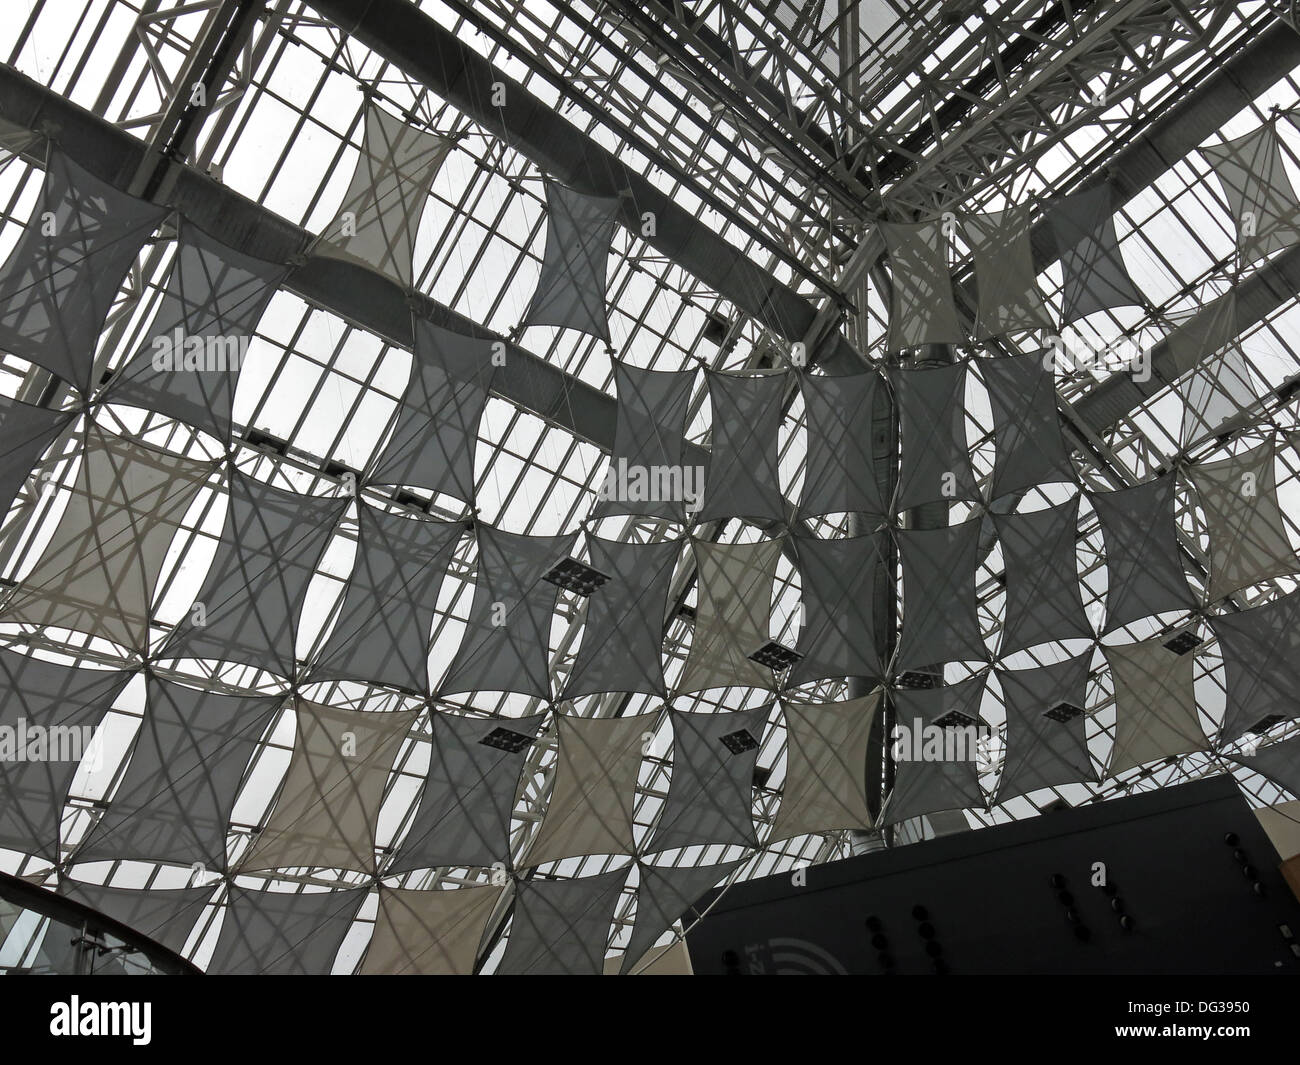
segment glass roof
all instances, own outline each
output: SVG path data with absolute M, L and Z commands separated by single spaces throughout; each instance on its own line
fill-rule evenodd
M 1115 218 L 1123 260 L 1147 303 L 1091 316 L 1072 337 L 1153 345 L 1210 299 L 1259 275 L 1286 296 L 1239 337 L 1257 398 L 1235 432 L 1184 451 L 1180 439 L 1186 405 L 1175 387 L 1162 387 L 1097 432 L 1078 411 L 1114 371 L 1086 366 L 1056 377 L 1063 420 L 1088 446 L 1080 472 L 1089 491 L 1140 483 L 1177 462 L 1240 455 L 1272 428 L 1294 443 L 1300 309 L 1278 257 L 1236 270 L 1234 225 L 1201 147 L 1223 143 L 1277 116 L 1287 171 L 1300 182 L 1300 37 L 1286 43 L 1292 62 L 1250 100 L 1236 100 L 1215 74 L 1279 25 L 1271 5 L 1143 2 L 1063 5 L 1037 0 L 794 4 L 781 0 L 660 3 L 428 0 L 414 6 L 568 123 L 575 137 L 604 149 L 845 335 L 863 367 L 884 362 L 888 297 L 868 249 L 880 220 L 902 221 L 1050 199 L 1122 170 L 1175 107 L 1199 100 L 1187 146 L 1154 174 L 1136 173 Z M 643 237 L 616 227 L 606 286 L 612 345 L 570 329 L 519 326 L 538 280 L 546 238 L 546 193 L 534 146 L 500 137 L 329 19 L 326 4 L 100 0 L 14 0 L 0 7 L 0 52 L 8 67 L 304 231 L 318 234 L 335 216 L 357 161 L 369 105 L 454 141 L 420 219 L 414 250 L 415 292 L 566 374 L 566 405 L 489 399 L 474 458 L 476 518 L 511 533 L 572 533 L 590 519 L 610 447 L 582 430 L 583 386 L 614 398 L 613 357 L 643 369 L 739 369 L 789 365 L 792 343 Z M 361 471 L 382 449 L 413 365 L 411 351 L 357 324 L 344 308 L 308 301 L 288 286 L 275 294 L 257 326 L 235 394 L 236 467 L 299 493 L 338 494 L 340 469 Z M 1149 764 L 1095 784 L 1065 784 L 962 815 L 971 829 L 1179 782 L 1227 769 L 1220 754 L 1198 753 Z M 164 561 L 152 618 L 158 639 L 185 616 L 216 551 L 225 514 L 220 491 L 200 491 Z M 101 336 L 96 368 L 118 368 L 141 345 L 170 275 L 175 246 L 164 230 L 144 247 Z M 137 675 L 110 712 L 105 764 L 79 770 L 63 820 L 64 848 L 76 847 L 118 786 L 144 707 L 144 677 Z M 0 536 L 2 576 L 20 586 L 52 536 L 75 480 L 76 437 L 68 437 L 47 478 L 57 487 L 17 506 Z M 422 700 L 381 684 L 306 682 L 301 693 L 321 703 L 370 710 L 439 708 L 514 718 L 543 710 L 540 700 L 498 691 Z M 844 856 L 880 836 L 837 832 L 746 848 L 688 847 L 671 862 L 700 866 L 745 856 L 744 878 Z M 293 713 L 284 711 L 258 748 L 234 806 L 231 853 L 237 858 L 266 819 L 293 748 Z M 296 657 L 305 662 L 326 636 L 356 555 L 355 508 L 322 558 L 296 637 Z M 95 423 L 179 455 L 211 460 L 224 452 L 211 438 L 160 415 L 110 402 L 94 409 Z M 430 654 L 435 677 L 456 652 L 472 600 L 477 559 L 463 538 L 439 593 Z M 427 722 L 405 740 L 386 791 L 377 844 L 390 849 L 405 829 L 430 759 Z M 6 154 L 0 164 L 0 257 L 13 250 L 38 201 L 44 170 L 28 157 Z M 81 633 L 2 624 L 0 638 L 59 661 L 120 666 L 120 648 Z M 672 731 L 661 713 L 641 764 L 634 811 L 637 837 L 644 840 L 663 805 L 673 764 Z M 530 756 L 510 830 L 516 856 L 532 837 L 554 785 L 555 738 L 547 733 Z M 761 840 L 781 801 L 787 736 L 778 716 L 761 739 L 753 812 Z M 220 691 L 286 692 L 281 677 L 187 660 L 157 666 L 167 677 Z M 46 371 L 8 354 L 0 356 L 0 393 L 58 408 L 75 401 Z M 1080 572 L 1087 615 L 1100 622 L 1107 585 L 1099 522 L 1086 501 L 1081 509 Z M 186 885 L 190 868 L 119 861 L 75 867 L 78 878 L 134 887 Z M 567 674 L 584 634 L 582 599 L 566 591 L 553 620 L 549 655 L 555 675 Z M 800 575 L 784 556 L 778 565 L 769 636 L 792 647 L 799 633 Z M 781 486 L 797 500 L 807 446 L 803 402 L 793 397 L 779 439 Z M 1002 624 L 1005 580 L 1001 548 L 992 546 L 977 572 L 981 626 L 991 647 Z M 1195 693 L 1207 728 L 1222 717 L 1225 685 L 1210 631 L 1202 626 Z M 992 417 L 983 384 L 970 380 L 966 434 L 981 479 L 992 472 Z M 1103 764 L 1116 725 L 1108 675 L 1098 671 L 1089 694 L 1089 749 Z M 1292 544 L 1300 544 L 1300 459 L 1293 445 L 1278 447 L 1278 492 Z M 662 698 L 609 694 L 576 700 L 571 711 L 592 718 L 660 712 Z M 703 711 L 761 706 L 773 693 L 736 687 L 674 698 L 674 707 Z M 681 537 L 680 528 L 656 519 L 603 518 L 599 535 L 644 543 Z M 985 786 L 998 779 L 1004 745 L 1000 689 L 991 685 L 982 708 L 996 735 L 980 757 Z M 1180 545 L 1203 565 L 1207 557 L 1205 519 L 1180 489 Z M 663 646 L 669 683 L 679 675 L 691 637 L 690 610 L 676 611 Z M 351 972 L 364 951 L 377 908 L 363 906 L 333 970 Z M 482 882 L 483 870 L 435 869 L 387 880 L 413 887 Z M 595 856 L 545 866 L 548 876 L 587 876 L 628 863 L 625 857 Z M 702 374 L 691 397 L 688 440 L 709 446 L 709 405 Z M 211 903 L 186 952 L 202 966 L 215 948 L 219 905 Z M 53 885 L 59 874 L 38 858 L 0 850 L 0 867 Z M 1161 614 L 1106 638 L 1113 644 L 1175 631 L 1187 620 Z M 608 952 L 626 945 L 636 905 L 635 873 L 618 906 Z M 370 882 L 359 874 L 306 870 L 277 877 L 296 886 Z M 766 531 L 734 519 L 700 530 L 723 542 L 758 542 Z M 1036 352 L 1041 338 L 1025 334 L 971 347 L 973 355 Z M 1265 779 L 1235 766 L 1238 781 L 1258 806 L 1286 795 Z M 681 608 L 697 605 L 693 569 L 683 557 L 671 585 Z M 1063 659 L 1067 649 L 1055 644 L 1005 658 L 1012 669 Z M 1233 596 L 1244 607 L 1297 586 L 1284 576 Z M 0 105 L 0 140 L 22 152 L 21 116 Z M 428 513 L 448 521 L 471 514 L 463 501 L 438 495 Z M 1022 511 L 1065 500 L 1065 485 L 1030 490 Z M 1060 307 L 1062 276 L 1056 263 L 1038 278 L 1050 305 Z M 185 86 L 215 77 L 201 106 L 176 108 Z M 844 699 L 843 680 L 801 690 L 799 699 Z M 813 521 L 820 535 L 843 534 L 845 515 Z M 970 281 L 971 256 L 958 246 L 951 274 Z M 503 919 L 484 966 L 490 972 L 502 956 Z M 58 122 L 41 131 L 78 157 Z M 1296 735 L 1295 723 L 1281 723 L 1262 742 Z M 953 524 L 987 508 L 956 503 Z

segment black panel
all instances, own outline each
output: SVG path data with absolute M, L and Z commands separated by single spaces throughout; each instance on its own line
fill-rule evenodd
M 686 936 L 696 974 L 807 973 L 1099 974 L 1112 973 L 1300 973 L 1300 963 L 1278 926 L 1300 929 L 1300 906 L 1277 870 L 1279 856 L 1229 777 L 1217 777 L 1152 793 L 942 838 L 734 885 Z M 1092 885 L 1095 862 L 1105 862 L 1108 887 Z M 718 895 L 713 890 L 694 907 L 701 911 Z

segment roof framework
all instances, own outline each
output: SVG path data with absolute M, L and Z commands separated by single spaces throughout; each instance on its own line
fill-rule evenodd
M 1300 104 L 1300 38 L 1267 3 L 1047 2 L 821 4 L 698 2 L 247 0 L 26 0 L 0 14 L 0 141 L 14 153 L 0 161 L 0 249 L 7 253 L 28 219 L 50 149 L 60 149 L 102 180 L 177 209 L 207 233 L 248 254 L 293 266 L 261 321 L 234 415 L 239 469 L 298 492 L 333 493 L 373 455 L 407 378 L 412 315 L 507 346 L 475 456 L 479 517 L 509 531 L 549 537 L 574 531 L 590 515 L 614 435 L 613 353 L 646 369 L 783 367 L 801 342 L 812 362 L 847 370 L 883 361 L 890 291 L 878 226 L 1110 186 L 1124 258 L 1147 304 L 1090 318 L 1089 330 L 1138 338 L 1153 349 L 1151 381 L 1083 369 L 1058 378 L 1058 407 L 1089 491 L 1133 486 L 1179 462 L 1235 455 L 1268 430 L 1294 441 L 1300 248 L 1239 272 L 1233 265 L 1233 231 L 1205 158 L 1193 149 L 1237 138 L 1279 112 L 1287 165 L 1300 172 L 1300 134 L 1285 123 Z M 311 239 L 332 217 L 360 144 L 367 103 L 454 141 L 416 237 L 414 295 L 350 264 L 311 254 Z M 623 197 L 608 270 L 611 345 L 569 330 L 518 327 L 542 264 L 546 173 L 588 194 Z M 1229 435 L 1184 448 L 1167 333 L 1227 290 L 1236 292 L 1238 339 L 1260 391 Z M 972 828 L 1225 771 L 1218 755 L 1192 753 L 1128 771 L 1099 783 L 1049 787 L 964 816 Z M 20 582 L 40 555 L 66 501 L 84 418 L 68 426 L 47 467 L 60 491 L 23 493 L 0 534 L 4 577 Z M 134 353 L 169 277 L 170 241 L 147 243 L 108 321 L 95 358 L 94 381 Z M 577 702 L 582 717 L 658 716 L 637 783 L 633 833 L 648 837 L 669 791 L 672 728 L 660 697 L 609 694 Z M 163 567 L 155 597 L 158 636 L 179 620 L 214 551 L 222 520 L 210 491 L 191 512 Z M 388 685 L 311 685 L 308 698 L 365 709 L 445 708 L 517 719 L 545 710 L 544 701 L 483 691 L 432 701 Z M 259 743 L 232 816 L 236 860 L 266 821 L 291 748 L 290 709 Z M 855 844 L 847 832 L 782 840 L 758 849 L 688 847 L 674 861 L 700 867 L 747 856 L 746 877 L 840 856 Z M 550 800 L 558 758 L 552 733 L 528 755 L 510 833 L 515 859 L 527 852 Z M 112 405 L 96 410 L 96 423 L 153 446 L 204 461 L 217 457 L 208 442 L 177 422 Z M 471 609 L 476 563 L 465 540 L 453 559 L 433 623 L 434 656 L 449 660 Z M 429 744 L 421 717 L 386 784 L 381 849 L 408 825 Z M 355 523 L 320 569 L 296 642 L 299 659 L 317 647 L 343 589 Z M 761 840 L 779 807 L 786 766 L 786 732 L 775 716 L 761 739 L 753 812 Z M 5 626 L 3 639 L 72 661 L 122 666 L 112 645 L 72 633 Z M 79 775 L 64 820 L 65 844 L 86 836 L 125 771 L 123 758 L 103 773 Z M 670 678 L 680 674 L 697 601 L 693 567 L 684 561 L 673 577 L 665 655 Z M 228 694 L 287 690 L 269 673 L 158 663 L 161 676 Z M 0 358 L 0 390 L 32 404 L 73 407 L 66 385 L 8 354 Z M 1098 519 L 1087 508 L 1080 528 L 1084 609 L 1098 622 L 1106 586 Z M 986 538 L 975 589 L 985 639 L 996 639 L 1004 594 L 1001 551 Z M 566 676 L 583 630 L 578 598 L 561 595 L 549 647 L 553 675 Z M 127 861 L 93 869 L 115 886 L 184 887 L 190 870 Z M 803 463 L 802 404 L 792 388 L 778 451 L 782 482 L 793 499 Z M 771 637 L 795 645 L 799 579 L 788 557 L 778 565 Z M 1300 462 L 1294 446 L 1278 450 L 1278 489 L 1289 537 L 1300 544 Z M 1204 573 L 1210 561 L 1198 512 L 1181 492 L 1175 509 L 1186 568 Z M 992 416 L 980 401 L 968 403 L 966 428 L 979 478 L 991 476 Z M 751 688 L 677 698 L 677 709 L 755 709 L 771 696 Z M 1211 657 L 1197 657 L 1197 699 L 1211 718 L 1224 704 L 1210 630 L 1200 627 Z M 1113 693 L 1102 689 L 1090 706 L 1088 745 L 1100 760 L 1115 735 Z M 601 535 L 653 543 L 677 534 L 657 519 L 606 520 Z M 688 445 L 701 462 L 710 444 L 703 374 L 689 404 Z M 1042 291 L 1058 302 L 1063 278 L 1042 226 L 1032 234 Z M 109 724 L 128 741 L 145 705 L 142 679 L 119 697 Z M 377 910 L 367 902 L 336 961 L 336 972 L 357 966 Z M 724 543 L 756 541 L 763 530 L 734 520 L 696 528 L 696 535 Z M 549 866 L 547 876 L 592 877 L 626 860 L 576 857 Z M 449 869 L 392 880 L 408 888 L 482 881 L 478 871 Z M 188 949 L 201 965 L 214 951 L 216 906 L 210 903 Z M 958 312 L 969 322 L 975 310 L 970 261 L 953 263 Z M 615 910 L 611 949 L 627 944 L 636 894 L 626 887 Z M 301 886 L 366 882 L 357 875 L 308 870 L 276 878 Z M 5 869 L 53 882 L 58 874 L 38 859 L 4 851 Z M 1236 777 L 1261 803 L 1277 800 L 1279 789 L 1237 764 Z M 1280 577 L 1233 598 L 1243 608 L 1296 584 Z M 511 912 L 500 906 L 485 967 L 499 963 Z M 464 502 L 439 495 L 426 510 L 448 522 L 469 516 Z M 1129 640 L 1172 635 L 1187 619 L 1163 629 L 1149 618 L 1120 633 Z M 986 786 L 998 776 L 1004 745 L 996 735 L 981 766 Z M 1034 509 L 1066 498 L 1048 487 L 1027 493 Z M 657 233 L 644 237 L 635 224 L 647 209 L 660 217 Z M 803 519 L 806 531 L 836 532 L 845 520 Z M 844 699 L 844 683 L 820 684 L 813 698 Z M 400 511 L 404 501 L 370 490 L 367 502 Z M 996 688 L 984 704 L 990 723 L 1002 724 Z M 999 338 L 983 351 L 1014 355 L 1023 349 Z M 1017 668 L 1054 660 L 1018 654 Z M 979 516 L 958 503 L 949 521 Z

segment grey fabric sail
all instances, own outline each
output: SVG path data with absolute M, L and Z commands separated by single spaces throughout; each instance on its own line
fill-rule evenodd
M 452 890 L 406 890 L 389 888 L 381 884 L 375 927 L 360 972 L 367 975 L 472 975 L 479 946 L 489 920 L 504 888 L 490 885 L 463 887 Z
M 705 371 L 712 411 L 711 447 L 706 469 L 704 497 L 697 520 L 703 522 L 732 517 L 777 521 L 786 519 L 786 506 L 778 480 L 778 441 L 787 377 L 784 372 L 755 376 L 743 376 Z
M 1042 354 L 980 360 L 979 367 L 989 395 L 994 427 L 995 457 L 991 495 L 995 499 L 1047 482 L 1077 482 L 1078 478 L 1062 433 L 1053 374 L 1045 367 Z
M 550 696 L 548 653 L 551 622 L 560 588 L 543 578 L 560 561 L 571 554 L 576 534 L 536 537 L 503 532 L 480 522 L 475 526 L 479 555 L 475 592 L 461 643 L 438 692 L 444 695 L 480 690 L 520 692 L 544 699 Z
M 366 109 L 364 136 L 357 164 L 339 211 L 313 244 L 314 255 L 341 259 L 368 267 L 408 289 L 414 285 L 413 250 L 420 219 L 432 184 L 453 142 L 414 127 L 376 106 Z
M 385 788 L 400 746 L 409 735 L 419 711 L 368 712 L 341 709 L 311 702 L 295 697 L 296 732 L 292 757 L 276 801 L 265 824 L 239 866 L 242 871 L 299 868 L 332 868 L 373 872 L 375 868 L 375 833 Z
M 790 688 L 810 682 L 843 677 L 881 678 L 884 671 L 875 618 L 876 591 L 889 579 L 884 566 L 885 533 L 878 532 L 859 537 L 824 539 L 800 536 L 793 539 L 802 585 L 802 623 L 796 650 L 802 657 L 792 665 L 785 683 Z
M 103 753 L 93 745 L 100 722 L 130 678 L 131 673 L 70 668 L 0 648 L 0 771 L 0 846 L 58 862 L 61 812 L 82 759 Z
M 749 657 L 768 643 L 773 583 L 782 540 L 773 540 L 750 544 L 721 544 L 693 539 L 691 546 L 698 572 L 697 601 L 691 644 L 676 692 L 684 694 L 716 687 L 739 686 L 770 688 L 773 682 L 772 671 Z
M 206 973 L 224 975 L 329 975 L 338 951 L 370 889 L 366 887 L 330 891 L 295 893 L 248 889 L 231 885 L 218 941 Z
M 882 700 L 878 691 L 863 697 L 834 703 L 806 704 L 782 701 L 782 712 L 787 731 L 787 764 L 781 804 L 765 844 L 792 837 L 835 830 L 872 827 L 873 821 L 868 800 L 868 772 L 867 755 L 871 731 Z
M 1030 513 L 992 514 L 1003 552 L 1006 594 L 1005 617 L 999 653 L 1005 655 L 1040 644 L 1076 638 L 1093 638 L 1093 632 L 1084 609 L 1076 564 L 1075 549 L 1079 500 L 1077 496 L 1057 505 Z
M 933 343 L 962 343 L 966 338 L 957 319 L 947 258 L 947 240 L 943 220 L 914 224 L 879 222 L 880 232 L 886 246 L 891 266 L 892 295 L 886 348 L 892 352 Z
M 1034 204 L 1011 206 L 1003 211 L 961 216 L 963 234 L 972 254 L 978 302 L 973 332 L 974 338 L 983 339 L 1017 331 L 1054 328 L 1055 323 L 1038 287 L 1030 234 L 1035 218 Z
M 1188 449 L 1228 431 L 1235 420 L 1267 394 L 1268 389 L 1259 384 L 1256 375 L 1239 347 L 1232 345 L 1218 355 L 1209 358 L 1193 372 L 1177 383 L 1175 390 L 1182 399 L 1184 406 L 1179 441 L 1181 448 Z
M 150 888 L 146 889 L 123 888 L 85 882 L 63 877 L 59 881 L 58 894 L 87 906 L 178 954 L 182 953 L 190 934 L 214 892 L 214 885 L 169 889 Z
M 1236 290 L 1229 291 L 1187 314 L 1165 337 L 1169 355 L 1178 374 L 1186 374 L 1201 366 L 1211 355 L 1232 343 L 1241 332 L 1238 323 Z
M 1268 603 L 1248 610 L 1208 617 L 1208 622 L 1218 641 L 1223 660 L 1226 679 L 1226 707 L 1221 741 L 1232 741 L 1269 719 L 1293 719 L 1300 715 L 1300 703 L 1296 700 L 1300 689 L 1300 592 L 1292 592 Z
M 1236 341 L 1239 332 L 1236 289 L 1227 292 L 1171 330 L 1166 339 L 1167 350 L 1180 377 L 1173 387 L 1183 402 L 1183 416 L 1178 441 L 1181 448 L 1188 449 L 1222 432 L 1265 393 Z
M 679 867 L 640 865 L 636 915 L 620 969 L 620 974 L 628 974 L 641 962 L 661 935 L 671 929 L 678 920 L 682 919 L 709 889 L 732 874 L 747 859 L 740 859 L 716 865 Z
M 1000 803 L 1042 788 L 1097 779 L 1088 750 L 1084 713 L 1092 648 L 1077 657 L 1030 669 L 996 671 L 1002 688 L 1006 722 L 1006 750 L 995 800 Z
M 557 759 L 550 802 L 521 868 L 572 857 L 593 854 L 625 854 L 633 852 L 633 810 L 635 787 L 647 731 L 652 731 L 659 715 L 651 713 L 628 717 L 593 719 L 558 715 L 556 719 Z
M 1071 323 L 1100 310 L 1129 306 L 1144 306 L 1143 297 L 1127 271 L 1119 246 L 1113 217 L 1112 184 L 1105 184 L 1063 197 L 1055 201 L 1047 215 L 1063 270 L 1061 323 Z
M 1113 681 L 1116 720 L 1114 744 L 1107 768 L 1108 775 L 1112 776 L 1152 761 L 1206 749 L 1209 745 L 1198 718 L 1194 689 L 1194 655 L 1178 655 L 1157 638 L 1121 646 L 1103 646 Z
M 1215 462 L 1203 462 L 1186 468 L 1187 477 L 1195 488 L 1207 521 L 1210 559 L 1207 598 L 1211 602 L 1247 586 L 1300 570 L 1300 562 L 1288 536 L 1278 500 L 1274 469 L 1275 442 L 1272 438 L 1246 452 Z
M 424 319 L 414 319 L 414 353 L 411 376 L 388 441 L 365 477 L 369 483 L 407 485 L 447 494 L 470 503 L 474 498 L 473 462 L 480 424 L 494 377 L 492 342 L 443 329 Z
M 500 975 L 598 975 L 602 974 L 610 927 L 627 872 L 625 868 L 581 879 L 551 880 L 536 878 L 517 882 L 513 922 L 503 957 L 496 970 Z
M 487 867 L 510 860 L 509 825 L 523 766 L 545 715 L 506 719 L 467 717 L 432 710 L 429 768 L 409 831 L 395 851 L 385 873 L 389 875 L 422 868 L 447 867 Z
M 127 274 L 142 247 L 166 215 L 166 209 L 128 195 L 91 175 L 61 152 L 51 152 L 41 197 L 27 226 L 11 254 L 0 269 L 0 350 L 32 362 L 74 385 L 85 396 L 93 389 L 91 376 L 99 335 Z
M 896 494 L 896 509 L 901 512 L 932 501 L 977 500 L 981 497 L 970 461 L 965 432 L 965 402 L 966 362 L 958 362 L 920 369 L 890 369 L 888 375 L 898 404 L 901 440 L 901 466 Z
M 1165 474 L 1136 486 L 1112 492 L 1089 493 L 1088 498 L 1096 510 L 1104 536 L 1107 571 L 1106 633 L 1142 618 L 1168 611 L 1195 608 L 1195 599 L 1187 583 L 1177 544 L 1174 505 L 1174 477 Z
M 15 499 L 32 473 L 37 462 L 59 435 L 71 422 L 74 416 L 72 412 L 53 410 L 24 403 L 8 397 L 0 397 L 0 521 L 6 516 Z
M 639 369 L 619 360 L 613 361 L 617 400 L 614 444 L 608 468 L 592 512 L 594 519 L 614 514 L 632 514 L 661 517 L 680 522 L 685 519 L 687 506 L 696 507 L 703 482 L 703 468 L 686 468 L 683 459 L 689 403 L 696 373 Z
M 987 804 L 979 782 L 978 735 L 982 724 L 979 712 L 986 682 L 985 675 L 977 675 L 960 682 L 931 689 L 897 689 L 893 694 L 895 705 L 895 782 L 881 817 L 882 823 L 895 824 L 923 814 L 983 807 Z M 976 724 L 938 724 L 948 715 L 954 712 Z
M 139 348 L 109 385 L 108 401 L 138 406 L 159 412 L 229 442 L 234 399 L 239 373 L 259 319 L 288 272 L 286 266 L 249 257 L 222 244 L 183 219 L 179 221 L 176 253 L 161 304 Z
M 752 820 L 752 792 L 754 768 L 762 743 L 771 703 L 749 710 L 712 714 L 688 713 L 670 709 L 673 737 L 672 773 L 668 793 L 653 832 L 645 848 L 649 852 L 706 844 L 758 846 Z
M 953 526 L 926 530 L 900 529 L 894 532 L 899 551 L 903 582 L 903 616 L 896 663 L 900 670 L 930 667 L 953 661 L 986 661 L 987 653 L 980 633 L 975 590 L 981 522 L 979 518 Z
M 148 674 L 146 690 L 146 710 L 125 773 L 106 810 L 76 852 L 76 861 L 113 860 L 167 861 L 187 865 L 201 861 L 209 870 L 224 870 L 230 816 L 242 778 L 270 720 L 284 701 L 281 696 L 254 697 L 225 695 L 183 686 Z
M 308 589 L 324 547 L 348 504 L 347 497 L 313 496 L 282 490 L 230 467 L 227 472 L 228 509 L 219 548 L 195 600 L 203 610 L 192 609 L 176 626 L 161 652 L 168 657 L 202 659 L 250 665 L 291 678 L 295 673 L 295 640 L 297 624 Z
M 1296 797 L 1300 799 L 1300 736 L 1260 748 L 1253 754 L 1236 753 L 1227 755 L 1232 760 L 1264 776 Z
M 807 453 L 804 483 L 799 508 L 801 515 L 856 512 L 883 517 L 888 511 L 888 500 L 884 499 L 875 474 L 876 435 L 882 428 L 874 423 L 873 410 L 882 381 L 878 373 L 863 373 L 844 376 L 800 375 L 799 382 L 805 405 L 807 428 Z
M 665 686 L 661 657 L 667 607 L 673 571 L 682 545 L 676 541 L 649 544 L 619 543 L 587 536 L 592 568 L 611 578 L 589 595 L 583 640 L 562 694 L 567 699 L 603 692 L 638 692 L 665 695 Z
M 201 463 L 105 432 L 93 424 L 87 428 L 73 491 L 54 533 L 33 569 L 22 579 L 0 611 L 0 620 L 88 632 L 138 652 L 148 646 L 152 597 L 167 550 L 197 492 L 216 467 L 215 463 Z
M 1247 134 L 1219 145 L 1202 148 L 1223 187 L 1230 213 L 1236 227 L 1239 265 L 1246 266 L 1261 258 L 1300 242 L 1300 203 L 1286 171 L 1275 123 L 1268 122 Z
M 610 342 L 606 303 L 606 276 L 609 251 L 616 220 L 622 208 L 620 199 L 587 195 L 548 180 L 546 184 L 547 218 L 547 236 L 538 285 L 522 322 L 522 326 L 551 326 L 574 329 Z
M 423 694 L 429 690 L 427 671 L 428 646 L 438 590 L 457 545 L 466 528 L 464 524 L 425 521 L 388 513 L 359 502 L 357 555 L 337 621 L 317 655 L 311 674 L 313 679 L 359 679 L 394 686 Z

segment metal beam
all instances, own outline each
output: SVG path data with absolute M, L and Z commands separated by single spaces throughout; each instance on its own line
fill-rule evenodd
M 393 344 L 412 348 L 412 312 L 448 329 L 507 344 L 506 364 L 498 369 L 494 391 L 503 398 L 607 452 L 613 448 L 616 401 L 612 397 L 422 294 L 408 294 L 394 283 L 362 267 L 334 258 L 303 256 L 314 235 L 230 189 L 194 167 L 167 160 L 134 137 L 4 64 L 0 64 L 0 115 L 15 126 L 52 138 L 85 169 L 122 189 L 150 158 L 168 169 L 166 203 L 224 243 L 247 254 L 273 262 L 301 262 L 290 273 L 284 287 L 308 301 Z M 33 143 L 23 149 L 24 158 L 34 165 L 44 165 L 43 144 Z M 704 450 L 693 446 L 688 462 L 703 463 Z
M 1080 191 L 1109 183 L 1116 203 L 1127 204 L 1250 103 L 1300 64 L 1300 34 L 1279 20 L 1258 36 L 1120 151 L 1095 178 L 1080 185 Z M 1041 272 L 1059 259 L 1048 223 L 1042 219 L 1030 232 L 1036 270 Z M 885 248 L 877 230 L 872 229 L 853 256 L 853 274 L 865 273 L 884 256 Z M 830 364 L 836 372 L 846 372 L 849 366 Z M 841 284 L 852 284 L 852 277 L 841 277 Z
M 1115 425 L 1187 372 L 1187 367 L 1179 367 L 1166 337 L 1152 349 L 1150 379 L 1140 383 L 1129 373 L 1115 373 L 1073 403 L 1074 412 L 1094 433 L 1101 434 Z M 1300 292 L 1300 245 L 1278 255 L 1233 288 L 1236 295 L 1236 328 L 1238 335 L 1265 320 L 1270 314 L 1294 300 Z M 1205 309 L 1179 328 L 1178 332 L 1195 330 L 1198 324 L 1203 327 L 1213 311 Z
M 618 196 L 624 194 L 620 222 L 640 238 L 643 213 L 652 213 L 656 220 L 655 235 L 644 237 L 648 244 L 780 337 L 795 343 L 804 340 L 818 312 L 812 303 L 756 265 L 703 222 L 675 203 L 673 198 L 580 131 L 407 0 L 308 0 L 309 6 L 419 82 L 564 184 L 593 195 Z
M 289 276 L 286 287 L 307 300 L 399 346 L 411 348 L 410 310 L 450 329 L 507 342 L 509 355 L 498 377 L 497 394 L 603 450 L 612 450 L 615 399 L 419 293 L 411 299 L 391 282 L 339 260 L 310 257 Z M 1124 200 L 1130 199 L 1300 62 L 1300 36 L 1280 21 L 1260 36 L 1116 157 L 1106 177 Z M 53 135 L 92 173 L 123 188 L 137 172 L 148 151 L 137 139 L 6 66 L 0 65 L 4 117 L 19 127 Z M 275 262 L 298 257 L 309 244 L 312 235 L 191 167 L 169 163 L 174 184 L 168 202 L 234 247 Z M 1076 402 L 1075 409 L 1095 432 L 1103 432 L 1173 378 L 1166 344 L 1155 351 L 1156 378 L 1144 388 L 1125 376 L 1112 377 Z M 1300 290 L 1300 253 L 1288 252 L 1267 264 L 1245 282 L 1239 311 L 1243 328 L 1257 323 Z M 767 304 L 769 318 L 787 308 L 811 329 L 816 313 L 802 298 L 777 286 Z M 763 273 L 728 247 L 712 260 L 715 273 L 731 259 L 737 279 Z M 362 6 L 351 0 L 314 0 L 321 8 Z M 688 241 L 698 222 L 689 218 L 690 225 L 675 232 L 675 239 Z M 524 109 L 528 96 L 521 90 L 514 94 L 517 110 Z M 1035 230 L 1036 246 L 1047 247 L 1046 230 Z M 377 0 L 376 5 L 408 6 L 400 0 Z M 709 248 L 692 247 L 691 258 L 709 253 Z M 32 145 L 28 159 L 41 162 Z M 607 164 L 622 167 L 609 156 Z

